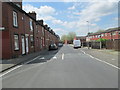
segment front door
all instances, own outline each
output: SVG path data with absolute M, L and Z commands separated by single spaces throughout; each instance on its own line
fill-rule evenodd
M 22 54 L 25 54 L 25 45 L 24 36 L 21 36 L 22 40 Z
M 26 53 L 30 52 L 29 51 L 28 42 L 28 36 L 26 36 Z

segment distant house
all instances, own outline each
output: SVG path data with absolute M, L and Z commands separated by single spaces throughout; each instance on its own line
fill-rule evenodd
M 86 36 L 86 40 L 87 42 L 90 41 L 95 41 L 101 38 L 105 39 L 110 40 L 120 39 L 120 28 L 112 28 L 107 30 L 106 30 L 102 32 L 94 33 L 92 33 Z
M 82 44 L 82 46 L 86 46 L 86 36 L 76 36 L 76 40 L 80 40 Z

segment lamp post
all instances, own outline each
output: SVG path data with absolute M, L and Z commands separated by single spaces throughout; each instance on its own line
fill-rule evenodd
M 89 48 L 89 21 L 85 21 L 88 23 L 88 50 Z

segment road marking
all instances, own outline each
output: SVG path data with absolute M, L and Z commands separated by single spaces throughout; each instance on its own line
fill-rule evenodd
M 104 61 L 92 56 L 93 55 L 88 54 L 82 50 L 81 50 L 83 53 L 91 57 L 92 58 L 96 59 L 96 60 L 104 63 L 115 68 L 120 69 L 120 68 L 116 66 L 105 61 Z
M 64 52 L 62 55 L 62 60 L 64 60 Z
M 22 65 L 17 66 L 4 73 L 0 75 L 0 78 L 9 73 L 23 66 L 24 65 L 25 65 L 39 58 L 40 56 L 37 57 L 27 62 L 22 64 Z
M 0 74 L 0 78 L 5 75 L 9 73 L 10 72 L 11 72 L 16 69 L 21 67 L 22 65 L 15 67 L 10 70 L 7 72 L 1 75 Z
M 23 64 L 24 65 L 25 65 L 41 57 L 39 56 L 37 56 L 37 57 Z
M 114 61 L 116 59 L 111 59 Z
M 56 55 L 55 57 L 54 55 L 53 59 L 57 59 Z
M 46 58 L 44 57 L 39 58 L 43 60 Z

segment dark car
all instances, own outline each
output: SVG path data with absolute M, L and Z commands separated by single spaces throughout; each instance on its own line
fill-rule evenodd
M 58 46 L 54 43 L 49 45 L 49 50 L 57 50 L 58 48 Z
M 63 45 L 63 43 L 58 43 L 58 47 L 62 47 Z

